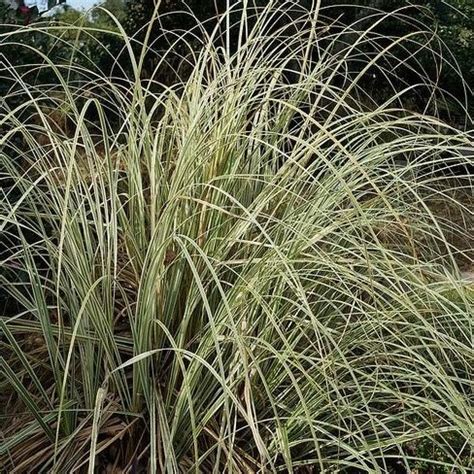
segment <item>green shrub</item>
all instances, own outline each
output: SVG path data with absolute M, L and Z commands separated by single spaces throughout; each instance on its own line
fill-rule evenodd
M 272 1 L 246 31 L 248 9 L 243 11 L 237 28 L 226 27 L 226 16 L 210 37 L 200 28 L 176 38 L 167 55 L 157 56 L 155 74 L 179 52 L 188 75 L 170 88 L 140 74 L 148 44 L 134 57 L 133 39 L 122 37 L 135 75 L 129 83 L 71 63 L 61 67 L 42 55 L 29 71 L 6 70 L 17 81 L 8 94 L 23 98 L 14 110 L 8 107 L 8 96 L 0 108 L 2 189 L 0 221 L 3 243 L 2 266 L 19 278 L 0 277 L 3 286 L 19 309 L 1 318 L 3 415 L 0 461 L 9 471 L 70 472 L 128 469 L 155 472 L 300 472 L 305 468 L 317 471 L 389 472 L 399 464 L 406 469 L 426 465 L 466 471 L 472 434 L 472 298 L 458 268 L 459 254 L 472 263 L 472 254 L 457 247 L 452 236 L 468 240 L 473 210 L 453 196 L 472 192 L 468 164 L 473 161 L 470 137 L 425 114 L 411 113 L 400 106 L 412 85 L 379 106 L 359 86 L 362 74 L 351 66 L 365 60 L 365 67 L 385 75 L 397 68 L 391 40 L 377 58 L 361 54 L 373 33 L 326 25 L 315 8 L 306 13 L 289 2 L 278 8 Z M 438 198 L 451 204 L 462 218 L 457 224 L 435 213 L 427 203 Z M 51 74 L 50 84 L 31 84 L 38 70 Z M 39 25 L 36 34 L 62 34 Z M 407 42 L 422 41 L 423 33 L 402 38 Z M 427 78 L 419 78 L 422 85 L 437 91 Z M 415 448 L 433 443 L 436 450 Z

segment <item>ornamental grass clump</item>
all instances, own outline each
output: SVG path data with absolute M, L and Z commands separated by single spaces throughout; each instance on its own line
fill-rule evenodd
M 35 25 L 35 35 L 54 39 L 54 46 L 26 67 L 12 67 L 4 56 L 4 79 L 12 82 L 0 109 L 2 291 L 7 304 L 0 319 L 2 352 L 0 390 L 2 398 L 0 461 L 8 472 L 387 472 L 427 466 L 432 469 L 467 471 L 472 447 L 473 289 L 460 272 L 472 263 L 472 141 L 466 133 L 446 124 L 436 115 L 440 104 L 451 99 L 436 88 L 435 79 L 421 75 L 408 86 L 396 76 L 400 68 L 415 68 L 417 53 L 432 53 L 434 64 L 441 61 L 432 32 L 420 30 L 400 38 L 380 37 L 375 28 L 388 18 L 371 9 L 371 28 L 341 25 L 317 5 L 305 12 L 296 2 L 271 3 L 259 11 L 242 2 L 219 18 L 214 27 L 199 24 L 190 32 L 166 32 L 153 43 L 150 26 L 142 43 L 118 29 L 108 33 L 124 47 L 111 73 L 99 72 L 80 52 L 82 37 L 93 40 L 95 31 L 79 26 Z M 50 60 L 66 33 L 78 40 L 67 45 L 70 56 Z M 375 99 L 367 93 L 367 77 L 374 75 L 386 95 Z M 21 42 L 22 29 L 2 36 L 0 48 Z M 428 100 L 412 112 L 404 104 L 418 91 Z M 450 206 L 450 214 L 439 212 L 440 202 Z M 174 79 L 161 81 L 162 70 Z M 398 54 L 410 51 L 405 62 Z

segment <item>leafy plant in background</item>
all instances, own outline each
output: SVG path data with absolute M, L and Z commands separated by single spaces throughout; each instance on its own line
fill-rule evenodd
M 364 75 L 368 69 L 391 79 L 399 63 L 397 44 L 430 44 L 425 32 L 389 40 L 378 56 L 366 55 L 366 44 L 380 39 L 377 30 L 329 22 L 316 7 L 307 11 L 297 2 L 273 3 L 255 13 L 245 1 L 242 9 L 223 16 L 214 31 L 198 22 L 194 30 L 169 34 L 169 47 L 145 75 L 143 68 L 151 46 L 122 34 L 131 72 L 128 80 L 73 61 L 57 63 L 54 49 L 34 60 L 36 76 L 25 68 L 8 67 L 4 74 L 16 78 L 8 93 L 20 99 L 16 108 L 0 105 L 0 140 L 1 174 L 0 229 L 9 246 L 1 255 L 1 266 L 23 277 L 13 282 L 0 273 L 0 282 L 18 307 L 0 318 L 2 352 L 0 390 L 2 401 L 0 461 L 9 471 L 71 472 L 75 471 L 210 472 L 393 471 L 396 467 L 468 470 L 472 437 L 472 287 L 461 277 L 460 261 L 472 266 L 472 245 L 460 246 L 457 241 L 472 242 L 472 181 L 467 167 L 473 160 L 470 136 L 431 115 L 412 112 L 402 106 L 414 86 L 399 88 L 381 105 L 365 91 Z M 32 30 L 37 36 L 88 35 L 94 27 L 36 25 Z M 180 63 L 187 63 L 187 75 L 171 86 L 159 82 L 163 65 Z M 432 79 L 420 76 L 419 87 L 432 89 L 432 100 L 442 100 Z M 439 210 L 440 202 L 454 209 L 458 220 Z M 63 112 L 59 121 L 49 114 L 53 104 Z M 81 44 L 75 41 L 67 47 L 79 55 Z M 34 82 L 40 72 L 51 81 Z
M 438 1 L 433 8 L 440 35 L 453 53 L 461 68 L 465 79 L 472 89 L 474 82 L 474 60 L 472 52 L 474 49 L 474 2 L 467 0 L 455 0 L 448 3 Z
M 472 115 L 472 86 L 474 82 L 474 61 L 472 53 L 474 49 L 474 3 L 469 0 L 426 0 L 422 2 L 413 2 L 409 0 L 361 0 L 358 4 L 381 9 L 388 12 L 401 8 L 406 8 L 413 4 L 415 8 L 406 11 L 413 19 L 419 19 L 438 35 L 444 46 L 442 50 L 445 60 L 456 64 L 455 68 L 443 68 L 440 77 L 439 85 L 457 97 L 464 101 L 466 96 L 470 102 L 470 110 Z M 410 26 L 405 22 L 400 22 L 395 19 L 389 29 L 384 30 L 385 34 L 400 31 L 408 32 Z M 422 58 L 421 64 L 433 77 L 440 72 L 435 70 L 428 56 Z M 456 107 L 454 101 L 450 101 L 449 106 L 455 113 Z M 463 77 L 465 83 L 459 78 L 460 73 Z M 467 126 L 472 127 L 472 119 Z M 467 91 L 462 88 L 467 85 Z M 360 14 L 364 15 L 363 9 Z
M 18 17 L 13 9 L 0 2 L 0 30 L 2 34 L 2 51 L 5 58 L 12 66 L 19 67 L 23 64 L 30 65 L 35 55 L 29 48 L 23 48 L 15 41 L 19 39 L 26 46 L 32 46 L 35 51 L 41 51 L 57 64 L 66 63 L 72 59 L 77 63 L 83 64 L 90 69 L 94 67 L 108 75 L 124 43 L 117 38 L 118 24 L 125 19 L 125 6 L 123 0 L 106 0 L 101 3 L 101 7 L 92 9 L 87 16 L 66 4 L 62 5 L 61 9 L 52 10 L 48 16 L 37 17 L 34 22 L 43 26 L 74 25 L 72 29 L 63 28 L 60 36 L 56 37 L 49 35 L 35 35 L 35 28 L 27 28 L 21 35 L 15 34 L 21 30 L 22 21 L 18 21 Z M 88 33 L 77 36 L 77 31 L 79 27 L 87 28 Z M 18 48 L 21 48 L 21 54 L 18 54 Z M 71 51 L 71 44 L 75 50 Z M 51 53 L 56 55 L 53 59 Z

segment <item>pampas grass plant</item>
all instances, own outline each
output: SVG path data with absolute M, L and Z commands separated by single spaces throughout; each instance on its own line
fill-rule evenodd
M 388 17 L 371 9 L 372 29 L 330 21 L 318 3 L 306 11 L 295 2 L 272 2 L 256 11 L 245 1 L 234 6 L 210 29 L 198 24 L 192 32 L 164 32 L 167 41 L 151 42 L 151 28 L 141 44 L 119 27 L 108 34 L 123 42 L 123 52 L 111 74 L 100 73 L 81 56 L 80 37 L 95 37 L 91 27 L 36 24 L 34 34 L 52 37 L 57 47 L 68 34 L 71 57 L 60 63 L 38 49 L 36 62 L 21 70 L 2 60 L 11 87 L 0 108 L 2 286 L 10 304 L 0 316 L 2 402 L 0 461 L 8 472 L 243 472 L 391 472 L 427 465 L 439 472 L 467 472 L 472 444 L 473 293 L 459 266 L 472 264 L 471 138 L 438 118 L 436 105 L 449 98 L 436 88 L 436 79 L 420 75 L 415 85 L 397 80 L 397 66 L 416 69 L 416 52 L 430 50 L 434 61 L 443 64 L 432 32 L 421 30 L 400 38 L 379 38 L 376 27 Z M 392 91 L 383 101 L 369 97 L 363 83 L 370 72 Z M 403 98 L 420 89 L 430 94 L 424 110 L 408 111 Z M 0 47 L 21 41 L 22 29 L 0 37 Z M 160 72 L 165 69 L 177 75 L 171 86 L 159 82 Z M 448 206 L 458 219 L 438 211 L 435 202 Z M 401 65 L 400 48 L 415 52 Z

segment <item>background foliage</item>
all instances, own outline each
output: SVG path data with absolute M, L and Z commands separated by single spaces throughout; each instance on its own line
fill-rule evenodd
M 402 9 L 409 21 L 401 21 L 400 15 L 394 15 L 392 20 L 385 21 L 378 30 L 382 35 L 399 36 L 419 28 L 420 22 L 438 35 L 442 43 L 438 48 L 448 61 L 454 64 L 455 68 L 445 68 L 440 72 L 431 55 L 421 56 L 421 66 L 432 76 L 440 75 L 439 85 L 453 95 L 453 100 L 447 105 L 443 105 L 447 119 L 458 124 L 464 114 L 456 100 L 470 102 L 469 110 L 472 114 L 472 93 L 470 89 L 474 82 L 474 3 L 470 0 L 421 0 L 417 2 L 410 0 L 360 0 L 334 9 L 342 0 L 321 0 L 322 7 L 331 6 L 330 14 L 338 21 L 348 25 L 358 20 L 361 29 L 371 27 L 370 10 L 375 8 L 388 13 Z M 209 29 L 217 13 L 226 10 L 226 0 L 167 0 L 161 2 L 159 10 L 162 16 L 150 32 L 152 38 L 156 39 L 156 49 L 167 48 L 159 43 L 164 31 L 180 29 L 184 31 L 196 25 L 190 11 L 201 21 L 210 20 Z M 143 40 L 146 31 L 144 27 L 153 17 L 155 10 L 155 0 L 106 0 L 100 5 L 112 14 L 123 26 L 129 35 L 135 35 L 137 40 Z M 119 37 L 98 31 L 94 37 L 81 38 L 82 58 L 76 57 L 77 62 L 87 60 L 101 71 L 110 71 L 120 56 L 122 45 Z M 45 20 L 54 24 L 65 23 L 75 24 L 82 23 L 107 31 L 117 31 L 115 20 L 102 9 L 94 9 L 85 21 L 80 13 L 66 6 Z M 18 17 L 4 5 L 0 3 L 0 21 L 12 24 L 18 23 Z M 15 64 L 30 63 L 30 57 L 23 52 L 21 56 L 16 55 L 13 46 L 10 56 L 3 46 L 4 55 Z M 44 36 L 30 40 L 40 49 L 46 51 L 52 47 L 51 38 Z M 171 84 L 176 78 L 164 67 L 161 80 Z M 389 93 L 378 83 L 376 88 L 382 99 Z M 414 106 L 420 108 L 425 98 L 413 98 Z M 260 0 L 252 0 L 251 5 L 264 6 L 267 2 Z M 410 53 L 400 50 L 400 61 Z M 153 58 L 143 72 L 153 69 Z M 366 88 L 374 89 L 369 76 Z M 302 0 L 301 5 L 306 6 L 310 5 L 310 0 Z M 407 82 L 413 78 L 405 71 Z M 101 43 L 106 48 L 97 48 L 97 42 Z M 456 68 L 465 80 L 463 85 Z M 56 54 L 61 57 L 61 51 L 55 48 Z M 398 76 L 403 79 L 404 75 L 398 70 Z M 120 65 L 127 70 L 128 64 Z
M 370 27 L 370 19 L 364 22 L 369 10 L 374 8 L 388 13 L 402 9 L 410 21 L 401 21 L 400 16 L 394 15 L 392 21 L 384 21 L 378 32 L 384 35 L 399 36 L 417 30 L 420 26 L 419 21 L 438 35 L 442 43 L 437 48 L 451 62 L 456 64 L 454 69 L 437 70 L 436 65 L 431 56 L 420 57 L 422 67 L 432 76 L 439 75 L 439 86 L 454 96 L 448 105 L 443 105 L 445 118 L 460 125 L 465 114 L 462 105 L 469 100 L 468 108 L 472 115 L 472 87 L 474 83 L 474 3 L 470 0 L 423 0 L 416 2 L 409 0 L 357 0 L 349 5 L 339 0 L 322 0 L 322 6 L 331 6 L 330 14 L 346 25 L 359 20 L 361 28 Z M 142 0 L 127 3 L 126 25 L 128 33 L 133 33 L 150 20 L 154 11 L 154 0 Z M 189 0 L 184 4 L 201 20 L 212 19 L 218 12 L 222 12 L 226 6 L 226 0 Z M 189 16 L 183 14 L 179 15 L 174 14 L 152 32 L 155 36 L 159 36 L 161 29 L 186 28 L 193 24 Z M 170 0 L 161 3 L 160 11 L 165 13 L 185 10 L 182 0 Z M 390 95 L 390 91 L 385 90 L 378 83 L 376 88 L 381 100 Z M 413 97 L 414 106 L 421 109 L 427 97 Z M 414 75 L 405 72 L 406 76 L 397 71 L 400 78 L 410 81 Z M 400 50 L 400 59 L 403 60 L 410 52 Z M 264 6 L 267 2 L 258 0 L 250 3 L 257 5 Z M 367 88 L 374 88 L 369 78 L 367 78 Z M 307 6 L 312 2 L 304 0 L 300 4 Z M 332 7 L 340 4 L 345 4 L 338 9 Z M 465 83 L 460 80 L 460 74 L 464 77 Z M 458 99 L 462 104 L 456 103 Z M 471 127 L 468 120 L 467 126 Z

